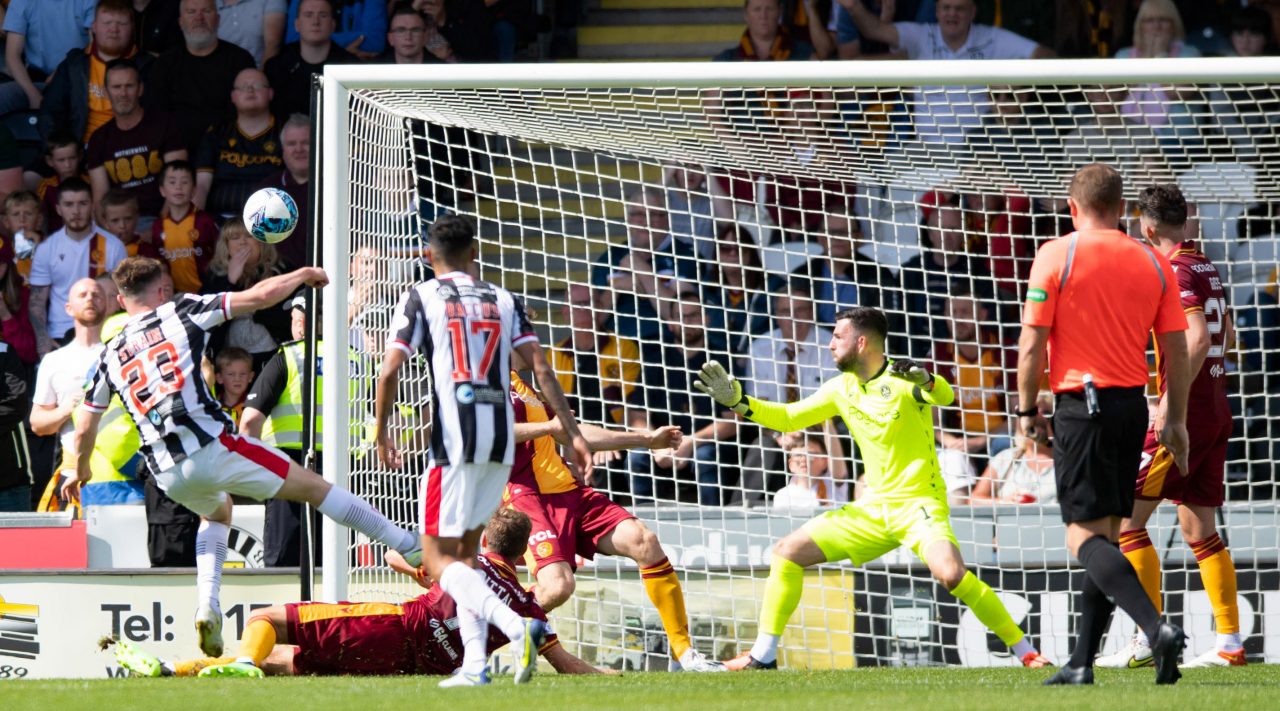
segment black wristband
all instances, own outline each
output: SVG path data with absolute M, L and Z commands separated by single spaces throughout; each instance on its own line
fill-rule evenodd
M 1025 410 L 1018 410 L 1015 414 L 1019 417 L 1032 417 L 1039 414 L 1039 409 L 1038 405 L 1034 405 L 1029 408 Z

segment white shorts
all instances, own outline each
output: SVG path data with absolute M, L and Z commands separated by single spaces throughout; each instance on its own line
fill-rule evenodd
M 420 534 L 445 538 L 460 538 L 467 531 L 484 526 L 502 502 L 502 496 L 512 466 L 487 462 L 430 467 L 422 479 L 419 500 Z
M 230 493 L 260 500 L 273 498 L 282 486 L 287 476 L 291 460 L 276 449 L 255 438 L 224 433 L 216 440 L 201 448 L 173 467 L 156 475 L 156 483 L 170 498 L 201 516 L 207 516 L 217 511 Z

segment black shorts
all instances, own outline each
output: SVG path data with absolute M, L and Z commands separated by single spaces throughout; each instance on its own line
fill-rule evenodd
M 1148 411 L 1143 387 L 1098 389 L 1099 414 L 1095 419 L 1089 416 L 1083 392 L 1058 393 L 1053 420 L 1054 440 L 1053 455 L 1058 496 L 1063 521 L 1068 523 L 1086 521 L 1112 516 L 1127 517 L 1132 514 L 1135 495 L 1135 484 L 1148 423 Z

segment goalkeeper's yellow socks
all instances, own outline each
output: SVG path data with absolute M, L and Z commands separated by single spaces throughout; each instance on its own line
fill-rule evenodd
M 774 554 L 771 564 L 770 574 L 767 580 L 760 612 L 758 637 L 750 652 L 751 657 L 760 662 L 769 663 L 776 661 L 779 641 L 789 619 L 798 606 L 803 589 L 804 569 L 798 564 Z
M 1133 567 L 1144 590 L 1158 613 L 1162 612 L 1161 569 L 1159 557 L 1152 544 L 1147 530 L 1144 528 L 1121 532 L 1119 542 L 1121 551 Z
M 1025 649 L 1020 645 L 1024 640 L 1025 634 L 1012 619 L 1007 610 L 989 585 L 979 579 L 971 571 L 967 571 L 957 587 L 950 591 L 952 595 L 964 602 L 981 622 L 992 631 L 1010 648 Z M 1025 651 L 1035 651 L 1033 647 Z
M 689 630 L 685 601 L 679 579 L 667 558 L 663 557 L 659 562 L 640 568 L 640 575 L 647 594 L 651 602 L 658 612 L 668 639 L 671 656 L 678 660 L 692 645 Z
M 214 658 L 203 658 L 191 660 L 174 662 L 172 668 L 175 676 L 189 677 L 193 677 L 198 675 L 200 671 L 207 667 L 224 665 L 234 663 L 237 657 L 227 656 Z
M 1230 652 L 1241 649 L 1236 573 L 1231 555 L 1217 532 L 1203 541 L 1189 543 L 1199 565 L 1203 584 L 1214 611 L 1218 650 Z
M 252 660 L 254 665 L 260 667 L 272 650 L 276 643 L 276 633 L 274 625 L 266 616 L 251 617 L 246 627 L 241 638 L 239 660 Z

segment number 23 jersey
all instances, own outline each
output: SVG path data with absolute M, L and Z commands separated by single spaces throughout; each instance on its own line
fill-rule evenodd
M 223 434 L 233 430 L 231 421 L 205 383 L 196 360 L 206 349 L 208 331 L 230 319 L 230 299 L 227 293 L 209 295 L 182 294 L 152 311 L 131 317 L 122 331 L 108 342 L 86 385 L 85 409 L 97 413 L 106 412 L 113 392 L 118 393 L 125 408 L 137 427 L 142 444 L 142 451 L 153 471 L 160 472 L 171 468 Z
M 1210 340 L 1210 346 L 1203 364 L 1190 386 L 1188 401 L 1189 412 L 1194 413 L 1196 421 L 1189 424 L 1214 430 L 1231 419 L 1227 396 L 1227 383 L 1225 363 L 1227 327 L 1230 316 L 1226 297 L 1217 268 L 1198 248 L 1194 240 L 1181 243 L 1168 257 L 1176 277 L 1184 312 L 1188 314 L 1199 312 L 1203 314 Z M 1164 394 L 1166 387 L 1165 360 L 1157 347 L 1156 352 L 1159 376 L 1160 394 Z
M 488 462 L 512 466 L 515 446 L 513 411 L 508 397 L 511 350 L 525 343 L 538 341 L 521 300 L 503 288 L 460 272 L 453 272 L 413 286 L 402 296 L 391 321 L 389 348 L 397 348 L 410 357 L 421 352 L 430 365 L 432 379 L 431 462 L 433 466 Z

